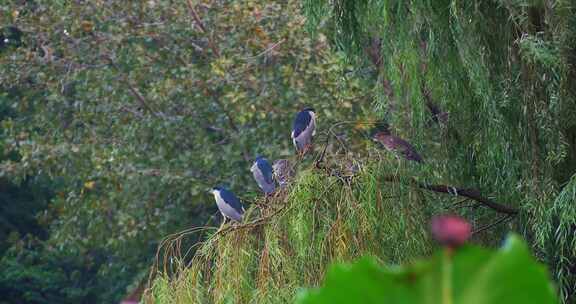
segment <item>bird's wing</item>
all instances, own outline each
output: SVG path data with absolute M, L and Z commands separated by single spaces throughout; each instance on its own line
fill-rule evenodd
M 409 152 L 408 159 L 421 163 L 423 163 L 424 162 L 422 157 L 414 150 L 412 150 Z
M 404 140 L 399 138 L 394 138 L 395 145 L 397 146 L 397 149 L 406 159 L 411 160 L 418 162 L 422 162 L 423 161 L 421 157 L 416 151 L 414 147 L 411 144 Z
M 229 205 L 237 212 L 240 214 L 243 214 L 243 207 L 239 199 L 231 192 L 227 190 L 220 190 L 220 195 L 225 202 Z
M 251 167 L 250 169 L 253 173 L 258 167 L 259 169 L 258 164 L 258 163 L 256 160 Z
M 311 117 L 310 128 L 312 128 L 312 136 L 315 136 L 316 134 L 316 114 L 314 112 L 310 112 L 309 114 Z
M 297 115 L 293 123 L 293 131 L 292 136 L 293 138 L 297 138 L 310 124 L 312 118 L 310 114 L 306 111 L 302 111 L 297 114 Z
M 267 160 L 261 160 L 257 162 L 257 165 L 261 172 L 267 183 L 273 183 L 273 169 Z

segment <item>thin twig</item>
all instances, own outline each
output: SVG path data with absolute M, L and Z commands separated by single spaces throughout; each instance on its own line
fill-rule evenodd
M 214 53 L 216 57 L 220 57 L 220 52 L 217 47 L 212 38 L 208 33 L 206 28 L 203 22 L 199 16 L 192 2 L 192 0 L 188 0 L 187 2 L 190 12 L 190 14 L 194 20 L 196 24 L 202 33 L 206 34 L 208 39 L 208 43 L 210 47 Z
M 247 57 L 246 60 L 256 59 L 257 58 L 266 54 L 270 52 L 280 45 L 281 44 L 285 42 L 286 40 L 287 39 L 283 38 L 282 39 L 266 49 L 258 54 L 253 56 Z
M 343 121 L 334 124 L 329 128 L 324 146 L 323 151 L 318 159 L 315 164 L 316 168 L 320 169 L 322 168 L 320 164 L 324 161 L 325 156 L 329 142 L 331 138 L 331 134 L 341 142 L 342 146 L 343 144 L 335 134 L 333 130 L 337 127 L 348 124 L 369 125 L 375 125 L 379 123 L 377 122 L 365 121 Z
M 144 108 L 154 116 L 159 117 L 158 113 L 155 112 L 150 106 L 146 100 L 143 96 L 131 83 L 128 79 L 125 79 L 125 82 L 129 89 L 132 94 L 134 95 L 141 105 Z
M 513 216 L 512 214 L 509 214 L 505 215 L 496 221 L 490 224 L 488 224 L 472 232 L 472 235 L 475 235 L 481 232 L 489 229 L 495 226 L 512 218 Z
M 148 103 L 141 93 L 138 91 L 125 74 L 123 74 L 119 67 L 116 64 L 110 56 L 104 55 L 103 58 L 109 62 L 110 66 L 111 66 L 117 71 L 120 73 L 120 76 L 125 84 L 126 84 L 129 90 L 143 108 L 157 118 L 160 117 L 158 113 L 156 113 Z

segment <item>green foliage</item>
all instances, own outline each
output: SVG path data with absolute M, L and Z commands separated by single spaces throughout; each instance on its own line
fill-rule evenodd
M 540 222 L 541 228 L 540 233 L 536 235 L 538 245 L 542 251 L 546 253 L 546 261 L 551 267 L 560 286 L 560 293 L 563 298 L 572 298 L 576 297 L 576 290 L 572 287 L 576 285 L 576 276 L 571 275 L 573 271 L 576 260 L 576 236 L 575 232 L 576 226 L 576 176 L 575 174 L 556 199 L 550 209 L 544 210 Z
M 135 273 L 146 267 L 146 264 L 138 264 L 133 261 L 142 261 L 142 256 L 134 257 L 127 257 L 118 252 L 93 251 L 79 251 L 75 248 L 67 249 L 58 249 L 48 246 L 43 242 L 27 238 L 11 247 L 0 260 L 0 267 L 2 271 L 0 277 L 0 291 L 4 297 L 0 301 L 9 301 L 5 303 L 89 303 L 118 302 L 125 292 L 126 286 L 133 282 Z M 125 263 L 117 263 L 116 260 L 120 260 Z
M 329 155 L 335 155 L 334 166 L 346 167 L 342 161 L 358 160 L 365 167 L 354 184 L 346 187 L 336 178 L 305 170 L 280 204 L 286 208 L 267 223 L 224 235 L 219 234 L 192 248 L 200 233 L 178 246 L 200 251 L 187 271 L 188 258 L 171 256 L 173 261 L 154 283 L 153 295 L 163 302 L 289 301 L 299 286 L 318 284 L 329 262 L 350 260 L 368 252 L 390 262 L 401 262 L 431 250 L 422 222 L 455 200 L 436 197 L 400 184 L 382 189 L 382 174 L 394 172 L 394 176 L 477 188 L 522 211 L 512 227 L 523 233 L 541 258 L 552 263 L 561 254 L 553 268 L 566 302 L 574 293 L 571 260 L 573 227 L 563 214 L 570 214 L 569 195 L 561 196 L 562 187 L 576 169 L 576 124 L 576 110 L 573 86 L 576 42 L 576 15 L 571 1 L 558 1 L 552 5 L 529 1 L 311 1 L 208 1 L 134 1 L 102 0 L 85 2 L 36 0 L 1 3 L 0 19 L 22 30 L 20 41 L 0 50 L 0 110 L 10 115 L 0 122 L 1 177 L 15 186 L 40 176 L 59 183 L 47 210 L 41 214 L 50 234 L 42 246 L 63 255 L 97 252 L 116 257 L 98 267 L 97 275 L 87 276 L 100 291 L 98 301 L 111 302 L 118 299 L 131 276 L 137 281 L 143 265 L 149 263 L 161 238 L 186 227 L 215 223 L 215 206 L 205 189 L 225 183 L 249 203 L 258 193 L 247 171 L 255 154 L 264 154 L 270 159 L 289 158 L 293 153 L 288 130 L 295 111 L 311 105 L 319 111 L 318 142 L 335 131 L 344 145 L 329 144 Z M 357 120 L 383 119 L 391 124 L 393 132 L 409 140 L 424 156 L 427 164 L 418 168 L 394 162 L 367 148 L 363 126 L 327 131 L 334 122 Z M 492 211 L 474 209 L 461 211 L 477 223 L 490 223 Z M 428 112 L 430 102 L 448 114 L 446 123 L 434 125 Z M 494 233 L 480 237 L 480 242 L 494 244 L 503 228 L 497 228 Z M 561 233 L 553 235 L 555 218 L 561 219 Z M 312 37 L 303 31 L 306 22 L 310 29 L 319 27 Z M 36 268 L 36 264 L 15 263 L 13 267 Z M 105 280 L 117 271 L 123 274 L 118 280 Z M 81 263 L 73 262 L 74 268 L 86 270 Z M 252 214 L 263 215 L 253 205 Z M 300 15 L 302 7 L 309 18 Z
M 361 175 L 362 182 L 358 182 L 349 187 L 336 178 L 307 170 L 301 173 L 290 189 L 266 203 L 269 207 L 260 216 L 254 207 L 247 212 L 253 216 L 248 221 L 248 227 L 221 234 L 215 234 L 202 243 L 193 259 L 188 263 L 184 260 L 174 264 L 191 265 L 179 267 L 172 275 L 163 271 L 154 283 L 150 293 L 154 303 L 220 303 L 228 301 L 240 303 L 280 303 L 291 302 L 298 287 L 318 284 L 330 263 L 334 261 L 350 261 L 367 253 L 380 257 L 386 261 L 397 262 L 427 253 L 428 239 L 425 229 L 414 217 L 422 216 L 420 211 L 402 208 L 380 191 L 366 195 L 368 188 L 378 188 L 377 184 L 381 182 L 375 172 L 370 170 Z M 410 242 L 401 243 L 394 239 L 402 234 L 410 234 Z M 252 220 L 258 221 L 261 216 L 266 220 L 257 225 L 249 226 Z
M 48 186 L 53 184 L 40 177 L 38 178 L 28 178 L 22 184 L 18 186 L 0 178 L 0 241 L 0 256 L 12 243 L 29 234 L 42 238 L 46 238 L 45 223 L 40 213 L 47 208 L 48 201 L 52 194 Z
M 558 223 L 556 219 L 573 213 L 561 189 L 576 170 L 576 132 L 576 97 L 574 83 L 576 58 L 573 51 L 576 47 L 576 8 L 573 1 L 386 1 L 382 0 L 370 1 L 345 0 L 329 1 L 303 0 L 311 32 L 328 36 L 334 47 L 343 50 L 360 71 L 372 71 L 377 115 L 391 124 L 393 131 L 422 147 L 425 159 L 432 159 L 435 174 L 446 180 L 477 187 L 506 201 L 519 203 L 524 213 L 517 223 L 517 228 L 534 248 L 536 255 L 546 261 L 574 261 L 572 237 L 576 232 L 574 226 L 564 225 L 564 232 L 552 237 Z M 563 266 L 559 268 L 551 265 L 562 291 L 564 303 L 574 303 L 574 268 Z M 430 103 L 446 113 L 446 122 L 434 125 L 429 112 Z M 556 215 L 549 216 L 552 207 Z
M 193 225 L 214 224 L 216 207 L 206 190 L 217 184 L 225 184 L 245 198 L 255 197 L 257 192 L 248 170 L 255 155 L 264 154 L 271 160 L 293 155 L 289 129 L 294 113 L 304 106 L 315 106 L 323 125 L 363 111 L 366 88 L 362 82 L 349 78 L 342 57 L 331 51 L 322 35 L 311 40 L 305 32 L 297 0 L 271 4 L 267 1 L 193 1 L 189 2 L 143 1 L 131 2 L 107 0 L 86 3 L 41 1 L 9 1 L 0 5 L 0 19 L 23 30 L 22 44 L 3 49 L 0 55 L 0 106 L 15 115 L 1 120 L 2 151 L 19 156 L 0 162 L 0 176 L 17 185 L 31 176 L 43 176 L 61 183 L 43 216 L 49 230 L 47 246 L 63 252 L 94 252 L 119 253 L 117 258 L 102 266 L 102 272 L 125 268 L 137 281 L 143 265 L 150 263 L 159 241 L 166 235 Z M 127 284 L 123 280 L 104 282 L 113 285 L 102 302 L 114 302 Z M 93 276 L 99 285 L 105 276 Z
M 164 254 L 155 266 L 157 271 L 147 298 L 147 303 L 285 303 L 293 301 L 300 288 L 319 285 L 331 263 L 352 261 L 364 255 L 376 256 L 380 262 L 395 264 L 407 262 L 430 253 L 431 249 L 427 222 L 431 215 L 445 212 L 459 200 L 449 195 L 421 191 L 410 186 L 410 182 L 390 182 L 390 176 L 426 175 L 425 169 L 400 163 L 388 153 L 380 154 L 375 148 L 368 148 L 371 159 L 363 162 L 359 159 L 348 159 L 342 154 L 327 156 L 326 162 L 342 175 L 336 176 L 323 170 L 307 169 L 305 164 L 299 166 L 299 174 L 288 189 L 269 200 L 261 199 L 257 203 L 266 206 L 263 211 L 253 204 L 247 211 L 248 217 L 243 225 L 229 227 L 215 233 L 209 233 L 205 241 L 198 244 L 196 254 L 190 259 L 185 256 L 186 248 L 178 249 L 178 241 L 169 241 L 161 250 Z M 475 237 L 478 243 L 495 244 L 503 235 L 499 229 L 494 229 L 492 234 Z M 489 223 L 491 219 L 463 211 L 480 227 Z M 347 168 L 350 163 L 358 166 L 360 171 L 351 176 Z
M 205 188 L 218 183 L 228 183 L 233 188 L 249 185 L 242 193 L 256 190 L 246 171 L 254 155 L 262 153 L 274 158 L 292 154 L 288 128 L 295 111 L 302 106 L 318 104 L 319 113 L 327 123 L 353 111 L 348 93 L 359 85 L 344 78 L 339 58 L 330 53 L 321 40 L 309 40 L 301 29 L 302 17 L 283 15 L 283 11 L 297 11 L 296 3 L 272 4 L 255 2 L 230 5 L 226 1 L 194 6 L 204 25 L 218 36 L 212 38 L 190 22 L 192 12 L 184 2 L 178 6 L 155 1 L 130 4 L 113 1 L 101 1 L 88 5 L 68 3 L 52 5 L 39 1 L 34 4 L 15 4 L 11 9 L 20 13 L 5 16 L 26 27 L 28 44 L 3 57 L 0 84 L 4 87 L 16 87 L 27 94 L 7 101 L 10 108 L 30 113 L 18 119 L 6 119 L 3 124 L 8 149 L 18 151 L 21 160 L 2 162 L 2 173 L 15 181 L 37 172 L 64 178 L 66 187 L 52 204 L 56 218 L 54 237 L 60 245 L 102 243 L 108 247 L 121 246 L 127 238 L 147 240 L 188 225 L 188 213 L 194 205 L 203 205 L 209 198 Z M 212 47 L 217 42 L 218 55 Z M 159 22 L 169 17 L 171 22 Z M 104 229 L 111 234 L 98 233 Z
M 500 250 L 494 252 L 469 245 L 453 251 L 444 250 L 429 260 L 420 261 L 410 265 L 382 269 L 372 260 L 366 258 L 352 265 L 336 265 L 328 273 L 324 287 L 302 293 L 297 302 L 302 304 L 341 303 L 453 303 L 472 304 L 523 303 L 558 303 L 555 293 L 545 268 L 534 261 L 526 245 L 519 237 L 511 235 Z

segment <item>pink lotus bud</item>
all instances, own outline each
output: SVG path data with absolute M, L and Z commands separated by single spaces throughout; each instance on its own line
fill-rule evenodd
M 464 219 L 460 217 L 452 215 L 435 216 L 431 222 L 431 229 L 433 237 L 441 244 L 453 248 L 458 247 L 467 241 L 471 234 L 471 225 Z

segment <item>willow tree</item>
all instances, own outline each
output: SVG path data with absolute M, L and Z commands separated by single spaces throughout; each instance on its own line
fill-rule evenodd
M 325 33 L 334 47 L 345 52 L 351 62 L 361 71 L 370 70 L 374 89 L 378 93 L 373 104 L 379 116 L 390 124 L 393 130 L 418 144 L 433 165 L 436 175 L 448 182 L 478 188 L 521 210 L 512 225 L 532 242 L 535 253 L 552 267 L 564 301 L 571 303 L 576 299 L 576 198 L 573 193 L 576 186 L 576 57 L 576 8 L 572 1 L 421 1 L 345 0 L 325 1 L 305 0 L 304 7 L 311 33 Z

